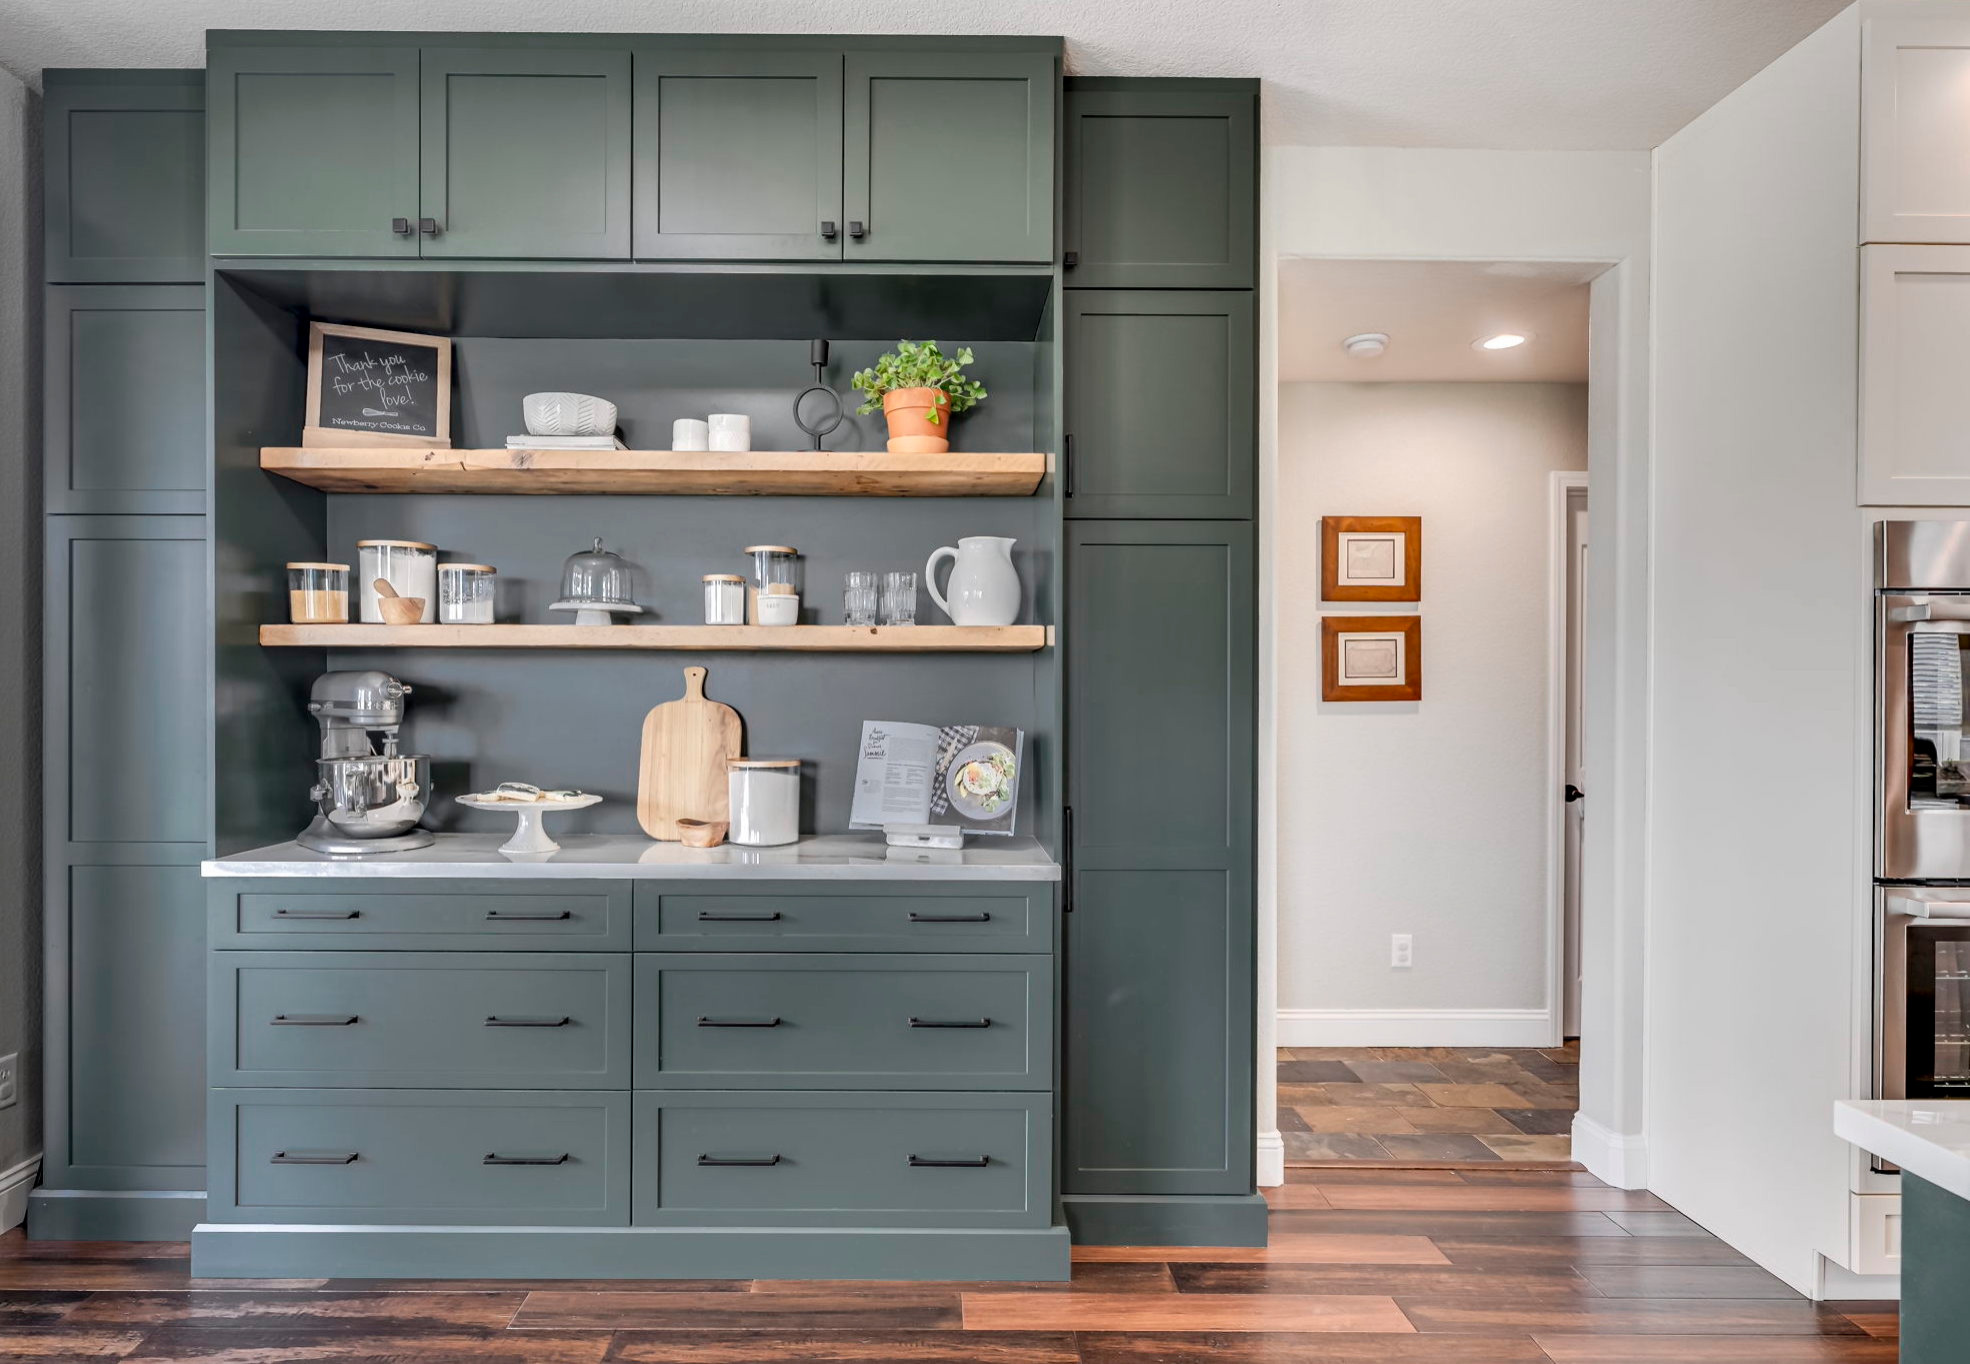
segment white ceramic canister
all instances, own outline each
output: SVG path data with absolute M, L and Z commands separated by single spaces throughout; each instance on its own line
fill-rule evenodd
M 673 421 L 672 451 L 705 451 L 710 448 L 708 424 L 703 420 L 691 418 L 680 418 Z
M 378 578 L 388 581 L 399 598 L 421 598 L 424 604 L 420 620 L 427 624 L 437 620 L 437 549 L 430 543 L 381 539 L 358 541 L 358 575 L 355 587 L 360 606 L 359 620 L 365 623 L 384 623 L 374 584 Z
M 729 759 L 728 764 L 729 842 L 745 846 L 780 846 L 798 841 L 800 769 L 799 759 Z
M 1008 626 L 1016 622 L 1021 604 L 1021 584 L 1010 559 L 1014 538 L 976 536 L 961 538 L 956 548 L 942 547 L 932 553 L 925 567 L 925 584 L 931 598 L 957 626 Z M 948 598 L 937 589 L 936 566 L 945 556 L 955 560 L 948 584 Z
M 749 418 L 746 414 L 714 413 L 708 417 L 709 442 L 711 450 L 725 452 L 745 452 L 751 450 L 750 425 Z

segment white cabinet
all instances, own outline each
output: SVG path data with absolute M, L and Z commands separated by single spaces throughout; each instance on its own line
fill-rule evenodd
M 1860 504 L 1876 506 L 1970 506 L 1970 246 L 1871 245 L 1863 248 L 1860 355 Z
M 1849 1237 L 1844 1267 L 1857 1275 L 1894 1275 L 1899 1273 L 1901 1257 L 1901 1199 L 1899 1194 L 1851 1194 L 1849 1205 Z
M 1871 16 L 1864 24 L 1862 72 L 1862 241 L 1870 243 L 1970 243 L 1970 18 Z

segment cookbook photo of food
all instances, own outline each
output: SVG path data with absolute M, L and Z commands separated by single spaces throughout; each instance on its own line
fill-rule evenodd
M 851 827 L 902 832 L 948 832 L 1011 835 L 1015 828 L 1024 732 L 1018 728 L 971 725 L 942 726 L 888 721 L 864 722 L 851 815 Z

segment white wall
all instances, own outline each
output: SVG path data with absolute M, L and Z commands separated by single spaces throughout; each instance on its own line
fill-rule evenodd
M 1423 519 L 1423 602 L 1321 605 L 1316 590 L 1282 591 L 1277 604 L 1279 995 L 1282 1045 L 1543 1045 L 1548 1040 L 1547 847 L 1548 536 L 1550 473 L 1587 468 L 1587 391 L 1581 383 L 1286 383 L 1280 391 L 1276 516 L 1292 530 L 1277 548 L 1313 581 L 1316 528 L 1322 515 L 1420 515 Z M 1420 613 L 1425 696 L 1420 703 L 1322 703 L 1320 616 L 1346 613 Z M 1414 934 L 1414 968 L 1389 968 L 1390 933 Z

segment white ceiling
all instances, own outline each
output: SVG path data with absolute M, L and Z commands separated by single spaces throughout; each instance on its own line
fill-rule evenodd
M 1214 0 L 994 0 L 989 4 L 927 6 L 916 0 L 530 0 L 184 0 L 0 0 L 0 65 L 34 84 L 49 66 L 199 66 L 207 28 L 291 28 L 660 32 L 994 33 L 1064 35 L 1070 71 L 1079 74 L 1263 77 L 1267 142 L 1287 144 L 1569 149 L 1650 149 L 1843 7 L 1849 0 Z
M 1299 259 L 1281 261 L 1278 311 L 1279 377 L 1282 382 L 1357 381 L 1587 381 L 1589 280 L 1606 267 L 1595 265 L 1446 262 L 1373 262 Z M 1372 359 L 1349 356 L 1340 347 L 1344 338 L 1365 332 L 1384 332 L 1392 338 L 1385 354 Z M 1504 331 L 1532 336 L 1527 345 L 1504 351 L 1473 350 L 1472 341 Z

